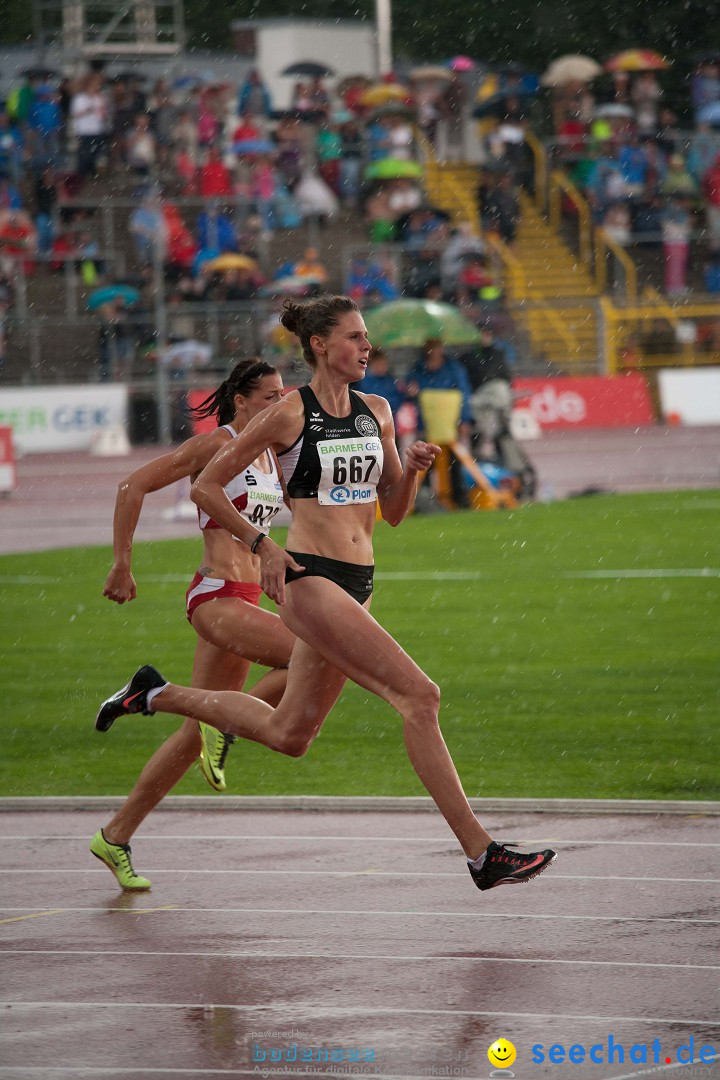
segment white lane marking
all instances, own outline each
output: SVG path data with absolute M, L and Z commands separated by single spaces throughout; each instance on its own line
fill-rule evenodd
M 452 836 L 425 837 L 325 835 L 303 835 L 221 834 L 214 833 L 206 835 L 198 834 L 189 835 L 179 834 L 144 834 L 139 842 L 154 841 L 214 841 L 218 843 L 223 841 L 286 842 L 302 842 L 313 841 L 334 842 L 403 843 L 416 843 L 447 844 L 452 842 Z M 546 844 L 600 846 L 688 847 L 709 848 L 720 848 L 720 841 L 715 842 L 628 840 L 561 839 L 556 837 L 513 840 L 514 844 L 525 846 Z M 87 833 L 75 835 L 49 835 L 45 833 L 37 835 L 0 835 L 0 841 L 88 841 Z M 265 813 L 281 813 L 282 811 L 269 810 Z M 511 825 L 506 831 L 512 831 Z M 524 814 L 528 811 L 518 811 Z
M 599 1023 L 629 1023 L 716 1027 L 718 1021 L 711 1019 L 622 1016 L 610 1015 L 520 1012 L 505 1010 L 418 1009 L 364 1006 L 354 1007 L 326 1006 L 308 1002 L 301 1007 L 316 1019 L 343 1017 L 419 1015 L 424 1016 L 434 1016 L 501 1017 L 542 1021 L 571 1020 Z M 247 1014 L 287 1011 L 288 1005 L 285 1001 L 276 1004 L 246 1005 L 214 1003 L 100 1002 L 19 1001 L 1 1000 L 0 1007 L 35 1009 L 171 1009 L 192 1010 L 217 1008 Z
M 242 959 L 259 959 L 304 960 L 321 959 L 358 961 L 421 962 L 436 961 L 470 963 L 490 963 L 578 966 L 664 969 L 698 971 L 706 970 L 713 971 L 720 970 L 720 965 L 714 965 L 660 962 L 609 961 L 506 957 L 496 956 L 450 956 L 440 955 L 354 954 L 310 951 L 301 952 L 240 951 L 218 952 L 205 950 L 199 951 L 147 950 L 33 949 L 2 949 L 0 954 L 5 956 L 20 955 L 64 956 L 183 957 L 212 957 Z
M 558 577 L 570 579 L 594 579 L 671 578 L 720 578 L 720 568 L 702 567 L 698 568 L 640 568 L 594 569 L 559 572 Z M 504 580 L 507 575 L 475 571 L 376 571 L 375 580 L 398 581 L 475 581 Z M 61 585 L 66 580 L 59 577 L 44 577 L 32 575 L 0 575 L 0 586 L 25 585 Z M 189 582 L 190 574 L 158 574 L 154 575 L 138 575 L 138 582 L 149 584 L 175 584 Z
M 184 876 L 198 874 L 206 876 L 219 875 L 290 876 L 332 877 L 423 878 L 431 879 L 442 878 L 466 878 L 466 872 L 411 872 L 385 871 L 372 868 L 349 870 L 324 871 L 291 869 L 273 869 L 183 868 L 164 869 L 150 866 L 144 868 L 144 873 L 155 875 L 167 875 L 178 874 Z M 604 875 L 563 875 L 553 871 L 551 878 L 545 878 L 543 882 L 556 881 L 598 882 L 605 881 L 637 883 L 644 882 L 670 884 L 683 884 L 694 883 L 719 885 L 720 878 L 694 878 L 685 876 L 680 878 Z M 103 869 L 95 867 L 79 868 L 44 868 L 26 869 L 22 868 L 0 869 L 0 875 L 46 875 L 57 874 L 64 875 L 81 874 L 104 875 Z
M 596 922 L 689 925 L 720 925 L 720 919 L 685 918 L 656 916 L 613 916 L 495 912 L 420 911 L 411 909 L 386 910 L 322 909 L 299 909 L 248 907 L 182 907 L 178 906 L 168 910 L 170 914 L 219 914 L 315 916 L 339 915 L 344 916 L 403 918 L 414 917 L 422 918 L 501 919 L 580 921 Z M 68 907 L 61 910 L 70 913 L 107 913 L 108 907 Z M 30 912 L 44 909 L 32 907 L 22 907 L 2 906 L 1 912 Z
M 574 572 L 570 571 L 563 572 L 559 575 L 564 578 L 593 579 L 671 578 L 720 578 L 720 569 L 707 567 L 702 568 L 650 569 L 600 569 Z

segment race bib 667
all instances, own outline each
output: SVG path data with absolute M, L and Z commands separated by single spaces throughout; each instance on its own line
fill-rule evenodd
M 376 501 L 376 488 L 382 471 L 383 453 L 381 440 L 374 436 L 356 438 L 321 440 L 316 444 L 321 467 L 321 474 L 318 490 L 318 502 L 322 505 L 354 505 Z

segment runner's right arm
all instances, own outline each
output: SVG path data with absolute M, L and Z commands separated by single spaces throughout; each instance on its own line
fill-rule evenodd
M 105 583 L 103 595 L 120 604 L 134 599 L 138 593 L 131 569 L 133 539 L 146 494 L 162 489 L 184 478 L 197 475 L 221 447 L 229 440 L 227 432 L 218 429 L 212 432 L 192 437 L 172 452 L 161 456 L 136 470 L 119 483 L 116 501 L 113 526 L 114 561 Z

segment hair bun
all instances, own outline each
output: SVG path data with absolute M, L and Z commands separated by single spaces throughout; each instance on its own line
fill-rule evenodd
M 303 306 L 296 303 L 290 299 L 286 299 L 283 304 L 280 319 L 281 324 L 289 331 L 294 334 L 299 334 L 301 325 L 305 314 Z

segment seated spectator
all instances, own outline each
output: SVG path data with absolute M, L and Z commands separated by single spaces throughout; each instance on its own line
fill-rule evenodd
M 35 220 L 38 236 L 38 249 L 40 253 L 47 254 L 51 251 L 54 237 L 54 215 L 58 194 L 53 168 L 47 168 L 35 179 Z
M 393 280 L 393 270 L 378 259 L 370 259 L 361 256 L 354 259 L 351 265 L 346 285 L 346 289 L 349 295 L 356 299 L 366 298 L 372 302 L 390 301 L 399 297 L 399 292 Z
M 647 151 L 644 144 L 640 142 L 631 142 L 625 141 L 620 145 L 617 156 L 621 174 L 625 185 L 626 194 L 632 198 L 638 199 L 644 194 L 649 166 Z
M 16 186 L 21 177 L 23 166 L 23 156 L 24 140 L 19 129 L 14 126 L 7 112 L 0 112 L 0 181 L 10 181 Z
M 311 111 L 321 114 L 327 117 L 330 111 L 330 99 L 321 77 L 314 77 L 308 89 L 308 98 L 310 102 Z
M 414 136 L 412 127 L 404 116 L 390 114 L 387 120 L 388 128 L 389 156 L 397 160 L 412 160 L 414 156 Z
M 356 121 L 348 121 L 340 126 L 341 149 L 340 170 L 340 195 L 345 205 L 349 207 L 356 207 L 360 187 L 364 146 L 361 132 Z
M 342 143 L 342 138 L 336 125 L 325 120 L 320 126 L 315 141 L 315 147 L 321 175 L 326 182 L 336 195 L 340 195 L 340 182 L 341 160 L 343 152 Z
M 261 123 L 269 117 L 272 110 L 272 102 L 270 94 L 257 69 L 252 69 L 245 80 L 239 88 L 238 97 L 238 114 L 249 121 L 256 119 Z
M 221 210 L 215 207 L 211 207 L 198 215 L 196 226 L 198 245 L 200 249 L 208 249 L 218 253 L 229 252 L 237 252 L 239 248 L 237 232 L 229 210 Z
M 665 262 L 665 292 L 671 296 L 684 295 L 687 291 L 687 271 L 690 247 L 690 239 L 692 231 L 692 222 L 687 199 L 675 195 L 668 200 L 662 214 L 662 231 Z
M 709 231 L 711 248 L 716 251 L 720 249 L 720 154 L 718 154 L 712 166 L 705 175 L 702 186 L 703 194 L 706 201 L 705 210 L 707 227 Z
M 448 287 L 452 289 L 457 282 L 458 276 L 463 267 L 465 257 L 472 255 L 480 255 L 484 253 L 484 242 L 474 234 L 471 222 L 464 221 L 459 223 L 457 227 L 452 233 L 442 253 L 441 262 L 443 277 Z
M 167 225 L 158 200 L 150 196 L 145 196 L 136 210 L 131 214 L 129 222 L 129 230 L 133 237 L 138 257 L 140 263 L 152 263 L 155 249 L 159 251 L 159 257 L 164 261 L 166 256 L 168 237 Z
M 37 89 L 34 99 L 30 106 L 27 119 L 28 145 L 33 169 L 37 172 L 49 166 L 57 166 L 60 162 L 60 137 L 62 126 L 62 117 L 57 95 L 50 85 L 41 85 Z
M 293 275 L 297 277 L 308 279 L 319 284 L 327 283 L 328 273 L 326 266 L 320 260 L 317 248 L 309 247 L 305 251 L 302 259 L 293 265 Z
M 157 145 L 155 136 L 150 127 L 150 121 L 148 115 L 144 113 L 136 116 L 132 129 L 126 138 L 126 157 L 129 168 L 139 176 L 145 177 L 153 170 L 157 159 Z
M 259 277 L 255 276 L 250 269 L 235 269 L 224 273 L 219 286 L 216 291 L 216 299 L 228 302 L 242 302 L 252 299 L 257 296 L 261 281 Z
M 381 396 L 387 400 L 394 416 L 405 400 L 406 396 L 404 390 L 391 373 L 389 359 L 384 350 L 378 347 L 371 350 L 368 358 L 366 374 L 362 380 L 352 384 L 352 389 L 358 390 L 363 393 Z
M 698 192 L 698 185 L 688 169 L 683 154 L 675 153 L 670 156 L 667 170 L 661 185 L 661 192 L 667 196 L 695 196 Z
M 262 132 L 259 126 L 254 122 L 250 113 L 243 113 L 240 118 L 240 122 L 235 129 L 233 136 L 233 143 L 242 142 L 252 140 L 258 140 L 262 138 Z
M 623 202 L 610 204 L 605 213 L 602 220 L 602 229 L 608 237 L 623 246 L 629 245 L 632 238 L 632 223 L 630 210 L 627 204 Z
M 515 190 L 512 176 L 504 172 L 488 195 L 486 210 L 486 218 L 488 227 L 497 231 L 502 241 L 510 245 L 515 239 L 519 217 L 519 203 Z
M 35 265 L 31 257 L 37 250 L 37 233 L 33 223 L 28 214 L 21 210 L 10 210 L 0 215 L 0 273 L 5 276 L 12 276 L 17 263 L 21 264 L 26 275 L 34 271 Z
M 162 202 L 162 211 L 167 239 L 167 248 L 166 263 L 171 272 L 177 274 L 185 273 L 190 269 L 197 251 L 197 247 L 188 228 L 183 221 L 178 208 L 170 202 Z
M 642 135 L 655 135 L 659 125 L 659 103 L 663 93 L 655 75 L 651 70 L 647 72 L 639 73 L 631 89 L 630 96 L 635 109 L 635 114 L 638 133 Z
M 233 191 L 232 177 L 229 170 L 223 162 L 219 148 L 214 145 L 208 147 L 206 160 L 199 170 L 198 186 L 200 195 L 205 198 L 229 196 Z

